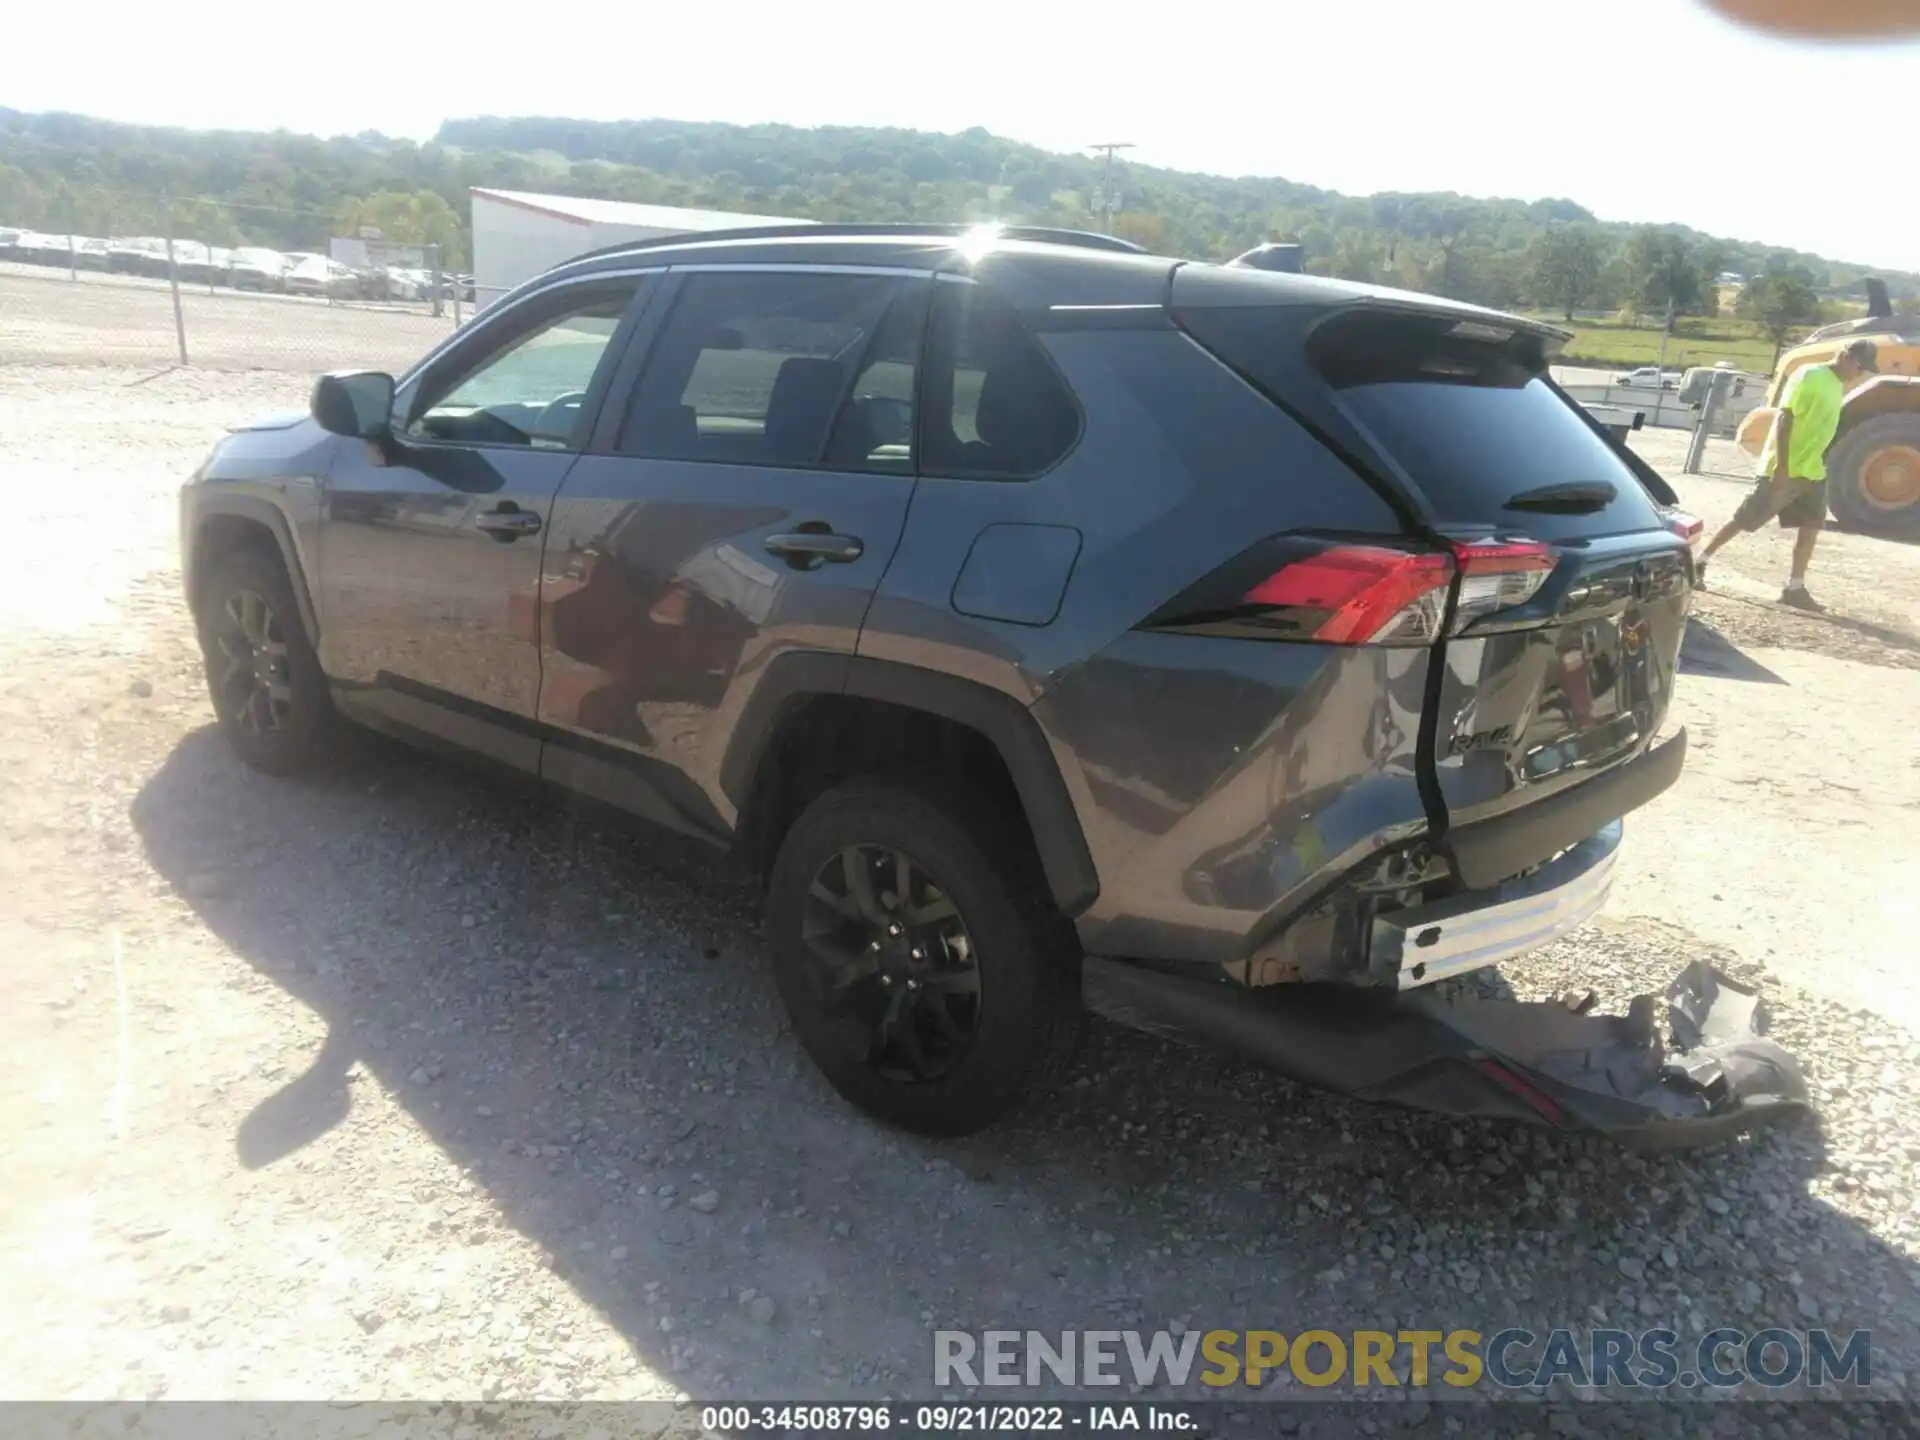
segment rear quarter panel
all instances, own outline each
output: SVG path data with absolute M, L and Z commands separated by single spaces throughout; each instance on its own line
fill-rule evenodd
M 1043 331 L 1042 339 L 1085 410 L 1080 444 L 1044 477 L 1019 483 L 923 478 L 916 488 L 903 538 L 862 629 L 859 654 L 962 676 L 1033 707 L 1060 767 L 1100 878 L 1100 897 L 1076 923 L 1094 951 L 1187 959 L 1233 959 L 1310 897 L 1326 876 L 1425 825 L 1413 764 L 1427 652 L 1354 650 L 1150 634 L 1134 630 L 1159 604 L 1261 538 L 1290 529 L 1394 535 L 1400 527 L 1390 507 L 1300 426 L 1173 328 Z M 953 590 L 982 531 L 997 524 L 1063 527 L 1081 538 L 1056 614 L 1042 625 L 992 619 L 956 609 Z

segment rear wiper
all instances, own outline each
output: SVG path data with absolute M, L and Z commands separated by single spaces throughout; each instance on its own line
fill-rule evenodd
M 1515 494 L 1505 502 L 1504 508 L 1511 510 L 1561 514 L 1583 514 L 1602 510 L 1617 497 L 1616 486 L 1606 481 L 1552 483 Z

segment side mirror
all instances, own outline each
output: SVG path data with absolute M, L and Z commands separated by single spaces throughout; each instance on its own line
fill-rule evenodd
M 350 438 L 377 440 L 389 435 L 395 386 L 394 378 L 383 372 L 363 371 L 325 374 L 316 382 L 311 399 L 311 412 L 316 422 L 328 432 Z

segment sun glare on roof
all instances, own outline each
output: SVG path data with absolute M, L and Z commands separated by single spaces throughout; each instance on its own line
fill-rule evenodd
M 977 261 L 996 248 L 1002 238 L 1004 227 L 998 222 L 987 222 L 970 227 L 960 236 L 956 247 L 969 262 Z

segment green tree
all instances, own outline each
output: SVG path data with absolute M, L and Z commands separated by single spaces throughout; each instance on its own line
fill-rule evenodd
M 1456 280 L 1461 298 L 1495 309 L 1515 310 L 1523 303 L 1526 289 L 1526 271 L 1523 253 L 1503 250 L 1493 245 L 1467 245 L 1455 257 Z
M 1368 230 L 1348 230 L 1338 236 L 1325 273 L 1345 280 L 1378 284 L 1382 281 L 1386 260 L 1385 253 L 1376 233 Z
M 1536 302 L 1562 310 L 1565 321 L 1573 321 L 1575 308 L 1595 302 L 1607 253 L 1599 233 L 1585 226 L 1557 226 L 1534 239 L 1527 252 L 1527 290 Z
M 376 228 L 385 240 L 401 245 L 440 246 L 442 267 L 454 270 L 465 269 L 465 245 L 458 217 L 444 198 L 432 190 L 424 189 L 413 192 L 381 191 L 369 196 L 342 201 L 335 213 L 336 233 L 348 237 L 357 236 L 363 228 Z
M 1439 251 L 1437 283 L 1434 287 L 1439 293 L 1452 297 L 1461 297 L 1463 287 L 1456 255 L 1473 228 L 1474 216 L 1468 207 L 1452 202 L 1454 197 L 1447 197 L 1448 202 L 1429 210 L 1428 234 Z
M 1137 244 L 1154 253 L 1167 253 L 1167 228 L 1163 219 L 1159 214 L 1151 212 L 1127 212 L 1116 217 L 1114 228 L 1116 234 Z
M 107 235 L 158 234 L 161 195 L 172 197 L 180 239 L 321 250 L 328 236 L 372 224 L 401 243 L 441 243 L 449 266 L 467 262 L 468 188 L 486 186 L 834 220 L 947 221 L 990 217 L 1039 224 L 1096 226 L 1083 199 L 1099 182 L 1101 162 L 1091 155 L 1053 153 L 976 129 L 952 136 L 878 127 L 739 125 L 661 120 L 595 122 L 541 117 L 452 119 L 425 145 L 369 133 L 324 139 L 287 133 L 200 132 L 0 110 L 0 225 Z M 1501 303 L 1541 297 L 1532 246 L 1561 228 L 1591 232 L 1605 253 L 1593 303 L 1662 315 L 1671 296 L 1682 314 L 1710 313 L 1716 287 L 1700 281 L 1707 262 L 1748 275 L 1799 270 L 1818 290 L 1854 290 L 1869 268 L 1758 243 L 1721 240 L 1677 227 L 1632 228 L 1598 221 L 1573 201 L 1477 199 L 1451 194 L 1340 195 L 1279 178 L 1195 174 L 1130 163 L 1125 167 L 1128 210 L 1157 218 L 1165 252 L 1222 260 L 1270 237 L 1296 237 L 1317 271 L 1375 275 L 1401 285 Z M 1920 289 L 1920 274 L 1887 275 L 1897 294 Z
M 1773 343 L 1775 364 L 1790 332 L 1798 326 L 1812 323 L 1818 316 L 1819 301 L 1816 292 L 1797 274 L 1771 274 L 1758 277 L 1742 288 L 1738 307 L 1741 314 L 1757 323 Z
M 1642 312 L 1651 315 L 1702 313 L 1706 289 L 1698 262 L 1686 238 L 1678 232 L 1648 228 L 1636 232 L 1627 245 L 1627 258 L 1635 279 L 1636 299 Z

